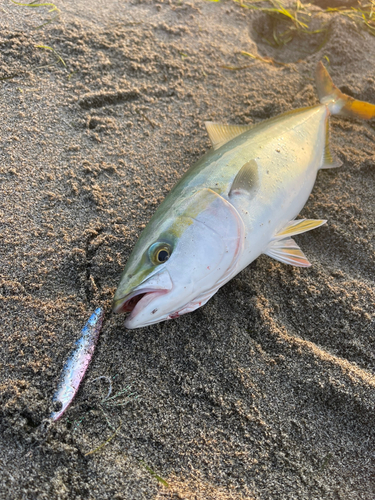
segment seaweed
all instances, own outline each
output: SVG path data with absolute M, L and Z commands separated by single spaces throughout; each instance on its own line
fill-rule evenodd
M 329 22 L 322 20 L 316 30 L 311 28 L 312 21 L 321 18 L 323 13 L 331 15 L 335 14 L 347 17 L 375 37 L 375 0 L 371 0 L 362 4 L 360 0 L 358 2 L 358 7 L 329 7 L 320 11 L 311 8 L 311 4 L 305 4 L 298 0 L 292 5 L 286 5 L 280 0 L 232 0 L 243 8 L 247 9 L 256 10 L 268 14 L 270 18 L 276 21 L 273 25 L 272 34 L 272 39 L 265 39 L 268 43 L 274 46 L 281 46 L 290 42 L 298 35 L 312 35 L 327 32 Z
M 47 25 L 55 21 L 59 18 L 61 10 L 53 3 L 47 2 L 40 3 L 36 1 L 36 0 L 29 3 L 18 2 L 14 0 L 10 0 L 14 4 L 22 7 L 33 8 L 48 7 L 48 13 L 55 12 L 56 12 L 56 15 L 48 19 L 41 24 L 33 28 L 36 30 L 40 29 L 46 25 Z
M 114 432 L 108 439 L 94 449 L 84 455 L 85 456 L 91 455 L 91 454 L 95 453 L 106 446 L 116 435 L 119 431 L 122 425 L 122 422 L 121 422 L 117 429 Z

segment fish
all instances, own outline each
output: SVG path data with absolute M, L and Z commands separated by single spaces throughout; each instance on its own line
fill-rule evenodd
M 104 312 L 101 308 L 97 308 L 91 316 L 82 330 L 79 338 L 75 343 L 75 347 L 69 356 L 64 366 L 58 386 L 53 398 L 54 405 L 60 404 L 60 407 L 57 411 L 53 411 L 50 417 L 50 421 L 57 421 L 65 412 L 76 394 L 93 355 L 102 325 L 104 316 Z
M 323 63 L 319 61 L 315 75 L 319 104 L 289 111 L 255 125 L 232 125 L 207 122 L 206 128 L 213 147 L 183 175 L 158 208 L 136 243 L 124 269 L 114 296 L 112 308 L 115 313 L 129 313 L 124 326 L 129 329 L 144 327 L 189 313 L 204 305 L 222 286 L 263 253 L 285 264 L 301 267 L 310 267 L 310 262 L 292 237 L 319 227 L 328 221 L 321 219 L 296 219 L 311 193 L 319 170 L 338 167 L 342 164 L 331 152 L 329 144 L 329 119 L 332 114 L 368 120 L 375 117 L 375 105 L 357 100 L 341 92 L 334 84 Z

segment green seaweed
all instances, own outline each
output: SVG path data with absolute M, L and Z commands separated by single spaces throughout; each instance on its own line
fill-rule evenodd
M 52 2 L 39 2 L 35 0 L 27 3 L 23 2 L 19 2 L 15 0 L 9 0 L 14 4 L 20 7 L 37 9 L 40 8 L 48 8 L 48 13 L 56 12 L 56 15 L 46 20 L 41 24 L 31 29 L 38 30 L 51 23 L 55 21 L 59 18 L 61 10 Z M 33 47 L 40 49 L 46 50 L 52 52 L 55 57 L 57 62 L 67 69 L 67 66 L 64 60 L 58 52 L 52 47 L 48 45 L 37 44 Z M 17 77 L 24 75 L 26 71 L 20 71 L 22 72 L 15 73 L 11 75 L 0 78 L 0 81 L 10 80 Z M 48 64 L 31 68 L 29 70 L 37 70 L 49 67 L 57 63 Z M 71 73 L 69 77 L 73 74 Z
M 235 66 L 223 65 L 218 66 L 223 69 L 226 69 L 232 71 L 238 71 L 252 67 L 250 66 L 252 65 Z
M 49 12 L 55 11 L 55 10 L 59 11 L 59 10 L 55 4 L 51 3 L 38 3 L 34 1 L 29 3 L 23 3 L 14 1 L 16 0 L 11 0 L 12 2 L 13 3 L 19 6 L 23 6 L 28 7 L 35 8 L 47 6 L 51 7 L 51 9 L 49 9 Z
M 140 460 L 140 464 L 159 482 L 164 486 L 168 488 L 169 488 L 169 485 L 166 480 L 165 480 L 157 474 L 142 460 Z
M 94 449 L 84 455 L 85 456 L 91 455 L 91 454 L 95 453 L 106 446 L 116 435 L 120 429 L 122 425 L 122 422 L 121 422 L 117 429 L 114 432 L 108 439 Z
M 265 39 L 266 42 L 273 46 L 280 46 L 285 45 L 292 41 L 296 35 L 313 35 L 328 32 L 328 25 L 329 21 L 321 20 L 320 25 L 317 29 L 311 29 L 310 27 L 313 20 L 318 20 L 318 24 L 322 13 L 334 15 L 341 15 L 349 18 L 372 35 L 375 36 L 375 0 L 370 0 L 363 4 L 359 1 L 359 7 L 329 7 L 322 11 L 312 10 L 311 5 L 302 3 L 298 0 L 292 5 L 286 5 L 280 0 L 232 0 L 243 8 L 247 9 L 256 10 L 268 14 L 273 21 L 272 39 Z
M 59 62 L 63 63 L 62 64 L 65 68 L 67 67 L 65 62 L 62 58 L 56 51 L 55 49 L 49 46 L 43 45 L 35 45 L 36 48 L 40 48 L 45 50 L 52 51 L 52 52 Z
M 364 27 L 364 29 L 372 35 L 375 36 L 375 0 L 371 0 L 364 5 L 361 5 L 361 8 L 352 7 L 350 8 L 345 7 L 327 8 L 325 12 L 332 13 L 336 13 L 343 16 L 347 17 L 353 21 L 358 25 Z
M 262 57 L 258 55 L 253 54 L 245 51 L 241 51 L 241 54 L 245 56 L 249 57 L 253 59 L 259 60 L 266 63 L 271 64 L 282 66 L 289 66 L 289 64 L 277 61 L 271 57 Z
M 36 1 L 33 1 L 29 3 L 18 2 L 14 0 L 10 0 L 12 3 L 18 6 L 29 8 L 33 8 L 48 7 L 48 13 L 55 12 L 57 12 L 56 15 L 47 20 L 41 24 L 33 28 L 33 29 L 38 30 L 51 23 L 55 21 L 59 18 L 61 10 L 53 3 L 49 2 L 44 2 L 40 3 Z

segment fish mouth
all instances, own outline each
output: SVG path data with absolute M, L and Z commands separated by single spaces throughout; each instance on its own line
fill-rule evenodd
M 158 296 L 166 293 L 170 290 L 151 289 L 147 290 L 145 289 L 141 289 L 135 291 L 126 297 L 125 297 L 114 302 L 113 307 L 113 311 L 118 314 L 127 313 L 133 313 L 134 309 L 140 310 L 144 306 L 150 302 L 150 299 L 154 299 L 156 294 Z
M 132 312 L 135 307 L 140 300 L 146 295 L 146 292 L 139 291 L 139 293 L 134 294 L 126 300 L 122 299 L 116 302 L 113 307 L 113 311 L 120 314 L 123 313 Z
M 125 293 L 122 297 L 118 298 L 115 296 L 113 304 L 113 311 L 116 313 L 130 313 L 127 319 L 133 318 L 137 313 L 143 309 L 153 300 L 157 297 L 166 294 L 172 290 L 173 286 L 170 276 L 167 270 L 165 269 L 152 275 L 129 293 Z

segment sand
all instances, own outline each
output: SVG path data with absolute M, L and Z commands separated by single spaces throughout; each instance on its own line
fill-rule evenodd
M 202 1 L 59 2 L 60 20 L 35 30 L 49 16 L 45 9 L 28 9 L 0 1 L 0 78 L 15 76 L 1 81 L 0 172 L 0 499 L 122 499 L 253 500 L 308 499 L 375 500 L 375 325 L 374 302 L 375 229 L 374 198 L 375 182 L 374 123 L 332 118 L 332 148 L 344 164 L 340 169 L 321 171 L 301 217 L 329 219 L 324 227 L 295 238 L 313 265 L 308 270 L 289 267 L 263 256 L 227 284 L 202 308 L 177 320 L 127 332 L 123 316 L 110 316 L 110 304 L 121 272 L 140 233 L 163 198 L 186 169 L 211 147 L 203 126 L 206 119 L 241 124 L 257 122 L 287 110 L 317 103 L 313 74 L 316 63 L 327 55 L 333 80 L 343 90 L 357 98 L 375 103 L 375 38 L 344 17 L 330 16 L 328 35 L 300 36 L 278 49 L 264 41 L 272 36 L 272 24 L 267 14 L 246 10 L 231 2 L 214 3 Z M 106 319 L 94 358 L 77 397 L 65 416 L 44 435 L 39 426 L 52 410 L 52 399 L 63 365 L 84 323 L 97 305 L 107 309 Z M 241 55 L 241 50 L 273 58 L 286 65 L 272 65 Z M 101 404 L 109 388 L 105 376 L 110 378 L 116 399 Z M 51 46 L 67 64 L 57 64 L 53 52 L 35 45 Z

